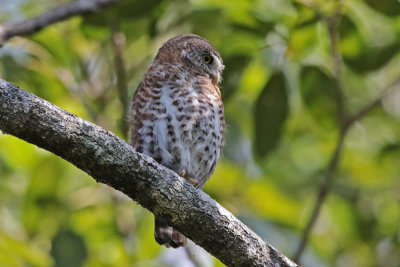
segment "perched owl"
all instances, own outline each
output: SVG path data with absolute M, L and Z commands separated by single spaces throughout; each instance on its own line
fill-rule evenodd
M 156 57 L 135 92 L 132 105 L 131 144 L 139 152 L 149 155 L 161 164 L 169 168 L 198 188 L 202 188 L 214 171 L 223 146 L 224 120 L 224 110 L 220 91 L 218 86 L 224 66 L 220 54 L 212 44 L 200 36 L 189 34 L 183 34 L 169 40 L 160 48 Z M 162 219 L 155 217 L 155 239 L 159 244 L 175 248 L 186 245 L 186 237 L 165 223 Z

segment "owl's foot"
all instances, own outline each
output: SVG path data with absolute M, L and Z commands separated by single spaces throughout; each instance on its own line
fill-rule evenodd
M 198 181 L 196 179 L 192 178 L 185 178 L 186 180 L 190 182 L 193 186 L 197 188 L 198 184 Z
M 183 170 L 180 176 L 190 182 L 193 186 L 197 188 L 198 184 L 198 180 L 193 178 L 186 177 L 186 170 Z
M 183 234 L 171 227 L 162 222 L 157 219 L 155 221 L 155 238 L 156 242 L 169 248 L 172 247 L 172 248 L 176 248 L 187 245 L 186 244 L 186 238 Z

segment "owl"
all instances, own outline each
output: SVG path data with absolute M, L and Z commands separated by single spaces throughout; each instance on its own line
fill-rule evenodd
M 163 44 L 135 92 L 132 105 L 131 138 L 131 145 L 139 152 L 150 156 L 159 163 L 172 170 L 198 188 L 202 188 L 214 171 L 222 149 L 224 141 L 223 137 L 225 125 L 224 116 L 224 109 L 218 84 L 221 80 L 221 75 L 224 68 L 223 62 L 219 53 L 213 45 L 202 37 L 192 34 L 183 34 L 169 40 Z M 155 217 L 155 239 L 159 244 L 175 248 L 186 245 L 186 237 L 178 231 L 169 226 L 162 218 Z

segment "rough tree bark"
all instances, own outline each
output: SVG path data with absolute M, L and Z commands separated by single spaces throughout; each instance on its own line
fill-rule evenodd
M 0 79 L 0 130 L 36 145 L 57 155 L 70 162 L 93 177 L 98 182 L 104 183 L 122 192 L 158 216 L 166 218 L 173 226 L 224 263 L 229 266 L 298 266 L 257 235 L 245 225 L 201 190 L 196 189 L 189 183 L 170 170 L 158 164 L 151 158 L 137 152 L 128 144 L 115 135 L 60 108 L 19 88 L 15 85 Z

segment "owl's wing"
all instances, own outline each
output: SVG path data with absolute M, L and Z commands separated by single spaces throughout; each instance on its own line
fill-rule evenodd
M 152 86 L 150 82 L 141 82 L 135 92 L 132 104 L 131 131 L 131 144 L 138 152 L 147 154 L 158 161 L 157 156 L 158 155 L 157 148 L 158 140 L 160 138 L 155 131 L 157 119 L 159 115 L 157 107 L 160 105 L 159 96 L 159 89 Z
M 167 114 L 166 104 L 162 101 L 162 90 L 161 81 L 157 75 L 145 76 L 145 80 L 140 83 L 134 95 L 132 107 L 131 127 L 131 144 L 138 152 L 143 153 L 151 157 L 161 164 L 171 169 L 177 173 L 181 173 L 182 165 L 181 160 L 182 156 L 181 153 L 172 153 L 174 148 L 171 146 L 171 142 L 177 142 L 181 141 L 168 133 L 172 131 L 170 123 L 172 114 Z
M 131 109 L 131 118 L 130 116 L 131 126 L 130 137 L 131 145 L 136 148 L 138 147 L 141 138 L 138 131 L 142 127 L 143 123 L 143 116 L 140 116 L 141 113 L 145 112 L 145 105 L 144 100 L 142 96 L 145 89 L 142 81 L 138 86 L 134 94 Z

